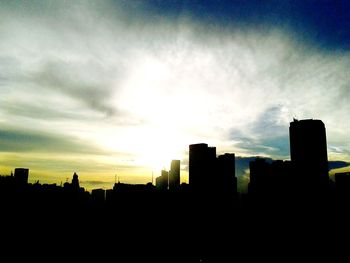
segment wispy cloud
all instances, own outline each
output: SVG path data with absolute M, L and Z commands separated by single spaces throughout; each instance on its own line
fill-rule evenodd
M 0 148 L 2 152 L 13 152 L 52 153 L 63 153 L 67 154 L 74 153 L 95 154 L 95 155 L 108 153 L 104 149 L 100 149 L 96 146 L 95 148 L 91 142 L 84 141 L 78 138 L 70 137 L 66 135 L 60 133 L 54 134 L 36 130 L 25 129 L 18 130 L 14 128 L 0 128 Z
M 41 70 L 33 75 L 32 81 L 40 87 L 44 87 L 47 89 L 51 89 L 56 92 L 60 92 L 76 100 L 83 102 L 88 108 L 106 113 L 106 115 L 112 115 L 116 114 L 116 108 L 109 104 L 108 100 L 112 95 L 112 88 L 110 83 L 104 83 L 103 76 L 103 71 L 97 69 L 91 65 L 74 65 L 63 61 L 59 62 L 45 64 Z

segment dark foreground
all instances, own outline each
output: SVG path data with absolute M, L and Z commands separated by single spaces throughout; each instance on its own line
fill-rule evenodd
M 11 261 L 18 259 L 29 261 L 36 260 L 55 261 L 88 260 L 100 262 L 106 261 L 123 262 L 242 262 L 249 260 L 266 261 L 277 260 L 283 262 L 288 260 L 297 261 L 336 260 L 341 258 L 342 262 L 347 262 L 350 258 L 349 239 L 349 199 L 333 195 L 321 198 L 307 197 L 295 199 L 286 199 L 259 197 L 247 197 L 228 199 L 213 198 L 208 195 L 196 195 L 189 193 L 167 193 L 153 192 L 148 194 L 122 193 L 112 202 L 87 201 L 77 195 L 64 199 L 60 199 L 42 194 L 32 195 L 19 195 L 15 198 L 1 198 L 1 246 L 4 258 L 10 257 Z

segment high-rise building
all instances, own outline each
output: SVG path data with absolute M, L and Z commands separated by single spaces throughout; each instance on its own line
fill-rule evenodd
M 307 120 L 298 120 L 294 119 L 290 124 L 289 133 L 290 131 L 290 146 L 291 160 L 295 170 L 296 176 L 299 176 L 301 187 L 304 187 L 306 191 L 313 191 L 326 190 L 329 184 L 328 167 L 326 132 L 324 124 L 321 120 L 305 119 Z
M 24 185 L 28 183 L 28 179 L 29 169 L 25 168 L 15 168 L 14 178 L 17 184 Z
M 171 165 L 171 167 L 169 173 L 169 190 L 175 190 L 179 188 L 180 184 L 180 160 L 172 160 Z
M 218 175 L 215 179 L 218 186 L 219 191 L 223 193 L 224 194 L 233 194 L 233 195 L 237 194 L 237 179 L 235 175 L 235 154 L 226 153 L 223 155 L 218 156 L 217 161 L 217 171 Z
M 168 171 L 164 170 L 161 171 L 161 176 L 157 177 L 156 180 L 156 188 L 160 190 L 167 190 L 168 188 L 169 175 Z
M 215 174 L 216 154 L 216 147 L 208 147 L 208 145 L 203 143 L 195 144 L 189 145 L 189 182 L 191 189 L 197 192 L 206 192 L 214 187 L 211 182 L 215 180 L 211 177 Z

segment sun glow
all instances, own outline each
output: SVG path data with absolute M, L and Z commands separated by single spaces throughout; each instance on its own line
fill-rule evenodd
M 136 155 L 135 161 L 138 165 L 146 167 L 156 172 L 160 171 L 162 169 L 169 169 L 170 164 L 171 160 L 176 159 L 183 159 L 184 150 L 186 146 L 184 142 L 184 138 L 172 132 L 166 128 L 144 127 L 138 137 L 133 136 L 128 139 L 129 142 L 133 141 L 133 150 Z M 140 132 L 140 129 L 137 131 Z
M 126 127 L 118 128 L 118 134 L 112 134 L 100 136 L 100 140 L 106 140 L 104 145 L 114 150 L 133 153 L 133 165 L 150 169 L 155 172 L 169 168 L 171 160 L 176 159 L 182 160 L 186 159 L 186 152 L 189 144 L 202 141 L 210 142 L 209 138 L 205 137 L 206 130 L 212 129 L 211 125 L 215 126 L 217 137 L 218 130 L 214 120 L 208 126 L 208 117 L 213 111 L 213 99 L 202 99 L 211 96 L 193 81 L 193 77 L 198 78 L 203 76 L 193 76 L 192 71 L 180 69 L 176 67 L 169 54 L 138 54 L 140 58 L 135 61 L 134 66 L 122 83 L 118 87 L 119 91 L 114 100 L 118 107 L 132 116 L 137 116 L 140 120 L 139 124 Z M 111 142 L 106 139 L 113 138 Z M 202 62 L 198 67 L 203 66 Z M 221 119 L 217 118 L 221 124 Z
M 134 165 L 142 166 L 155 172 L 165 169 L 169 169 L 171 160 L 176 159 L 183 160 L 185 152 L 191 139 L 188 135 L 189 124 L 192 118 L 189 113 L 190 102 L 186 102 L 180 91 L 172 88 L 174 84 L 173 73 L 168 65 L 155 57 L 148 56 L 139 61 L 124 82 L 115 102 L 120 108 L 134 116 L 138 116 L 141 120 L 141 124 L 126 128 L 108 145 L 113 149 L 121 150 L 133 153 L 134 157 Z M 170 89 L 173 92 L 169 98 Z

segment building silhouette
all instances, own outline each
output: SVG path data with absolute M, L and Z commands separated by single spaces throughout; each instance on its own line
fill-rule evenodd
M 103 203 L 105 201 L 106 191 L 103 189 L 93 189 L 91 192 L 91 197 L 94 202 Z
M 28 184 L 28 179 L 29 169 L 25 168 L 15 168 L 14 179 L 16 183 L 20 185 L 24 185 Z
M 263 195 L 263 194 L 268 192 L 269 190 L 269 184 L 270 180 L 269 171 L 269 163 L 267 163 L 265 159 L 261 158 L 256 158 L 255 160 L 250 162 L 249 164 L 250 172 L 250 180 L 248 186 L 248 190 L 249 194 L 254 195 Z
M 74 189 L 79 190 L 80 187 L 79 182 L 78 175 L 74 172 L 72 180 L 71 187 Z
M 347 197 L 350 197 L 350 172 L 343 172 L 341 173 L 335 173 L 335 177 L 336 189 L 339 195 L 347 195 Z
M 157 177 L 156 180 L 156 188 L 159 190 L 166 190 L 168 189 L 169 177 L 169 172 L 165 170 L 162 170 L 161 172 L 161 176 Z
M 112 189 L 107 189 L 105 192 L 105 197 L 106 203 L 108 203 L 109 204 L 114 202 L 115 201 L 114 198 L 115 200 L 114 195 L 114 190 Z
M 216 159 L 216 147 L 208 147 L 208 145 L 204 143 L 196 144 L 189 145 L 189 183 L 192 191 L 197 192 L 207 192 L 213 189 L 212 181 L 212 177 L 215 173 Z
M 216 183 L 221 193 L 226 195 L 228 194 L 232 195 L 236 195 L 237 193 L 237 179 L 235 175 L 235 154 L 230 153 L 226 153 L 223 155 L 218 156 L 217 161 L 217 172 L 218 176 L 216 178 L 215 176 Z
M 114 184 L 113 189 L 114 193 L 137 193 L 148 192 L 153 191 L 154 187 L 152 184 L 153 183 L 141 184 L 130 184 L 118 182 Z
M 268 161 L 263 158 L 256 158 L 254 161 L 250 161 L 249 165 L 250 169 L 250 181 L 248 185 L 248 191 L 250 195 L 260 197 L 265 196 L 265 197 L 269 196 L 275 198 L 278 196 L 281 197 L 291 197 L 295 194 L 296 186 L 299 183 L 294 175 L 293 171 L 293 167 L 290 161 L 276 160 L 272 161 Z
M 298 120 L 294 119 L 290 124 L 289 130 L 290 134 L 290 148 L 291 160 L 295 170 L 295 176 L 298 176 L 300 181 L 300 190 L 306 191 L 310 193 L 312 192 L 327 191 L 329 184 L 327 148 L 325 124 L 320 120 L 307 119 L 305 120 Z
M 180 184 L 180 160 L 172 160 L 170 169 L 169 174 L 169 190 L 175 190 L 179 188 Z

